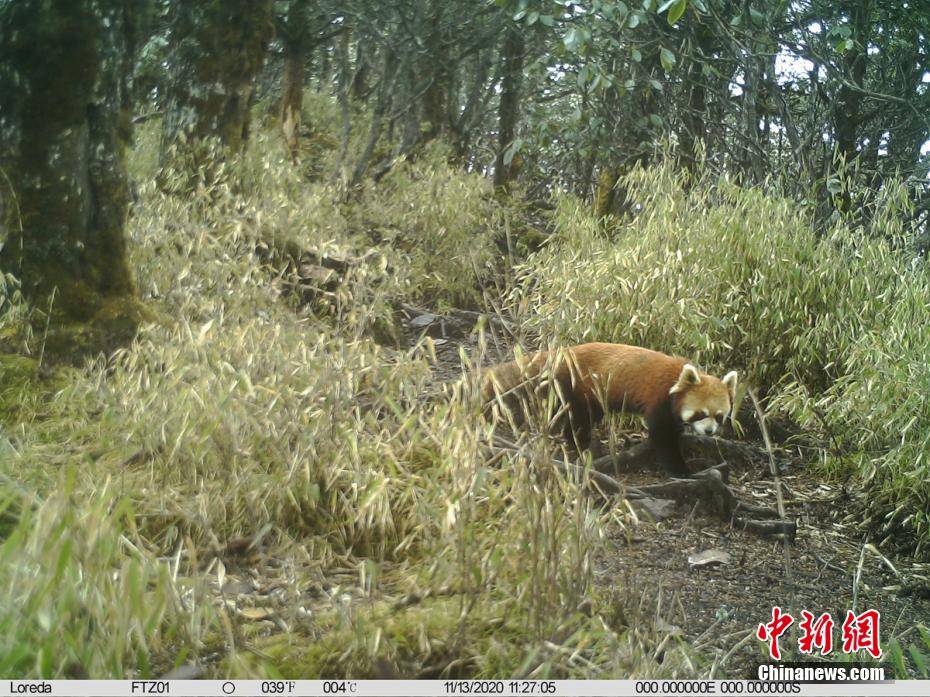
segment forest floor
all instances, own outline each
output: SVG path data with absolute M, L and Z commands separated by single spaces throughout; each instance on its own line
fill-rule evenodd
M 782 660 L 817 660 L 796 651 L 802 609 L 816 616 L 829 612 L 834 622 L 832 653 L 824 661 L 852 659 L 842 652 L 842 626 L 848 610 L 877 609 L 881 614 L 880 634 L 883 648 L 891 638 L 903 640 L 930 616 L 930 565 L 883 555 L 870 544 L 858 525 L 862 496 L 839 483 L 826 483 L 804 465 L 814 454 L 791 446 L 785 437 L 773 447 L 784 497 L 785 519 L 797 522 L 797 537 L 787 545 L 780 537 L 767 537 L 741 530 L 697 504 L 679 503 L 659 520 L 640 514 L 631 528 L 613 521 L 608 528 L 609 542 L 598 559 L 595 574 L 598 591 L 615 595 L 619 613 L 628 624 L 645 617 L 672 641 L 683 641 L 691 646 L 698 673 L 712 677 L 751 678 L 759 664 L 768 661 L 766 646 L 755 637 L 758 625 L 769 622 L 774 605 L 796 618 L 780 641 Z M 461 375 L 460 350 L 470 355 L 478 348 L 472 313 L 417 312 L 407 307 L 407 344 L 412 345 L 426 332 L 433 338 L 437 360 L 433 367 L 436 389 Z M 758 454 L 757 460 L 732 473 L 728 484 L 740 500 L 776 509 L 777 494 L 764 444 L 749 409 L 740 417 Z M 627 488 L 663 482 L 664 474 L 642 467 L 612 475 Z M 499 331 L 488 352 L 506 356 L 511 348 Z M 706 564 L 692 563 L 695 554 L 706 553 L 723 560 Z M 659 656 L 668 642 L 662 641 L 656 651 Z M 617 498 L 612 505 L 629 505 Z

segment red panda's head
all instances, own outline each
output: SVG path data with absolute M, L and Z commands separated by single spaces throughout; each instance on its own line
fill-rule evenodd
M 737 374 L 734 370 L 726 374 L 722 380 L 700 371 L 689 363 L 684 365 L 678 379 L 669 391 L 673 398 L 673 408 L 682 422 L 691 426 L 699 435 L 714 435 L 729 416 L 735 396 L 737 384 Z

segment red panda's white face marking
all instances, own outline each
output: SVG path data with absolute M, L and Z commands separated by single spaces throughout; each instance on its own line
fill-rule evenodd
M 728 373 L 722 380 L 710 375 L 700 373 L 692 364 L 686 364 L 674 386 L 668 391 L 672 395 L 678 395 L 677 404 L 681 421 L 692 427 L 695 432 L 702 435 L 714 435 L 719 429 L 729 415 L 737 383 L 737 375 L 735 371 Z

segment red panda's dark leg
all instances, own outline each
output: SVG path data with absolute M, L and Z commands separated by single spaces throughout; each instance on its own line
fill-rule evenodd
M 672 414 L 670 407 L 666 404 L 646 416 L 649 433 L 649 439 L 659 464 L 673 477 L 691 477 L 690 473 L 682 456 L 680 442 L 681 424 L 677 423 Z
M 601 419 L 602 413 L 597 405 L 593 405 L 583 399 L 572 399 L 569 404 L 568 412 L 563 418 L 563 436 L 568 443 L 573 444 L 579 453 L 589 448 L 591 441 L 593 426 Z
M 565 425 L 563 431 L 563 436 L 568 443 L 573 444 L 579 453 L 588 448 L 591 436 L 591 428 L 589 423 L 584 419 L 566 418 Z

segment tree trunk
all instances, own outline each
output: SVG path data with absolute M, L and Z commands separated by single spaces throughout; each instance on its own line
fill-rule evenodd
M 741 158 L 738 174 L 740 183 L 745 186 L 750 186 L 757 183 L 761 180 L 761 164 L 763 155 L 759 122 L 759 101 L 762 94 L 762 69 L 759 58 L 753 54 L 747 54 L 744 59 L 742 94 L 742 103 L 743 141 L 740 148 Z
M 332 84 L 332 61 L 333 46 L 328 42 L 324 42 L 319 45 L 319 68 L 317 78 L 317 85 L 316 90 L 318 94 L 329 90 Z
M 431 0 L 426 30 L 425 49 L 420 60 L 421 65 L 420 74 L 427 80 L 427 86 L 422 98 L 425 131 L 422 137 L 422 141 L 429 141 L 448 131 L 447 102 L 448 83 L 451 77 L 447 64 L 445 40 L 442 24 L 442 0 Z
M 297 44 L 284 41 L 284 67 L 282 83 L 281 125 L 286 145 L 293 164 L 297 165 L 299 158 L 299 142 L 301 122 L 301 110 L 303 90 L 303 49 Z
M 623 152 L 622 158 L 615 155 L 609 157 L 607 162 L 601 165 L 595 190 L 593 204 L 595 215 L 600 218 L 607 216 L 624 216 L 629 209 L 629 192 L 621 179 L 638 165 L 645 167 L 652 159 L 657 138 L 652 129 L 651 116 L 659 113 L 660 109 L 655 90 L 650 87 L 638 92 L 632 106 L 630 120 L 636 125 L 610 149 Z M 638 79 L 644 81 L 658 81 L 662 71 L 658 47 L 644 56 Z M 616 104 L 616 92 L 610 92 L 612 99 Z
M 126 254 L 125 226 L 130 198 L 124 156 L 132 132 L 128 85 L 133 49 L 133 4 L 114 0 L 50 3 L 37 0 L 18 0 L 0 5 L 0 126 L 0 269 L 20 278 L 25 295 L 42 311 L 52 307 L 55 323 L 107 321 L 112 330 L 134 332 L 138 308 L 133 299 L 135 289 Z
M 512 27 L 507 30 L 504 42 L 501 59 L 503 63 L 501 90 L 499 102 L 499 123 L 498 148 L 495 160 L 494 185 L 501 188 L 505 187 L 513 180 L 517 169 L 515 161 L 507 162 L 506 151 L 512 147 L 519 119 L 520 102 L 525 44 L 523 35 L 519 27 Z
M 302 102 L 303 98 L 305 53 L 308 18 L 307 14 L 308 0 L 293 0 L 289 8 L 285 29 L 282 38 L 284 52 L 282 86 L 281 124 L 284 137 L 292 162 L 297 165 L 299 157 L 299 141 L 302 116 Z
M 844 178 L 848 179 L 854 162 L 859 155 L 858 145 L 861 123 L 862 93 L 847 84 L 841 84 L 838 90 L 834 114 L 835 134 L 838 153 L 848 169 L 844 170 Z M 866 48 L 870 39 L 870 2 L 865 2 L 850 3 L 850 24 L 852 28 L 854 41 L 852 47 L 846 50 L 843 56 L 844 76 L 848 82 L 861 88 L 865 79 L 867 61 Z M 851 212 L 852 202 L 848 185 L 844 186 L 836 204 L 842 212 Z
M 616 187 L 620 174 L 619 168 L 615 167 L 603 167 L 600 172 L 594 197 L 594 204 L 595 214 L 597 218 L 603 218 L 613 213 L 616 205 Z
M 368 137 L 364 148 L 355 165 L 350 182 L 350 187 L 355 188 L 359 186 L 366 172 L 374 150 L 381 136 L 385 115 L 389 109 L 392 102 L 393 89 L 398 68 L 398 62 L 393 50 L 389 46 L 384 49 L 383 67 L 377 94 L 377 100 L 373 108 Z
M 688 68 L 688 101 L 679 133 L 680 149 L 680 157 L 687 169 L 693 173 L 696 165 L 696 148 L 699 142 L 703 148 L 707 137 L 706 123 L 707 117 L 707 99 L 705 79 L 703 72 L 704 64 L 713 54 L 713 36 L 706 24 L 697 21 L 693 31 L 696 51 L 701 58 L 693 58 Z
M 475 63 L 473 79 L 469 93 L 464 106 L 456 120 L 452 131 L 457 159 L 462 163 L 467 163 L 470 158 L 470 152 L 472 132 L 479 122 L 480 108 L 487 84 L 491 60 L 488 56 L 493 52 L 489 50 L 478 50 L 475 54 Z
M 355 71 L 352 79 L 351 88 L 351 96 L 354 101 L 364 104 L 367 99 L 369 92 L 369 86 L 370 64 L 368 58 L 368 51 L 363 41 L 358 41 L 356 45 Z
M 858 139 L 862 97 L 861 93 L 852 87 L 841 84 L 838 91 L 835 112 L 835 131 L 838 150 L 848 164 L 852 163 L 858 153 Z M 845 51 L 843 58 L 845 77 L 852 84 L 861 87 L 864 81 L 866 69 L 866 59 L 865 48 L 870 38 L 868 18 L 870 13 L 869 2 L 850 3 L 850 21 L 854 34 L 854 46 Z
M 206 165 L 206 154 L 201 147 L 206 139 L 215 137 L 227 152 L 234 154 L 240 151 L 248 134 L 249 112 L 254 80 L 263 63 L 266 43 L 273 29 L 271 0 L 175 0 L 172 9 L 171 31 L 172 55 L 161 147 L 162 185 L 171 190 L 189 188 L 191 181 L 168 183 L 168 166 L 176 163 L 185 169 Z

